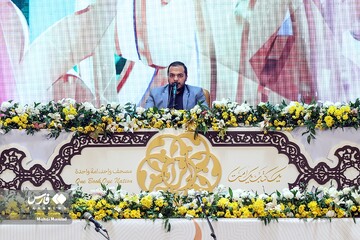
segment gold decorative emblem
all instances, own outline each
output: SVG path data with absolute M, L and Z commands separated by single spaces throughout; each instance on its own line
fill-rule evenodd
M 206 140 L 203 136 L 199 135 L 194 140 L 194 134 L 189 132 L 178 135 L 166 134 L 162 134 L 152 140 L 148 145 L 145 158 L 140 163 L 137 170 L 137 180 L 141 189 L 147 191 L 167 190 L 173 192 L 186 192 L 190 189 L 212 191 L 218 184 L 221 178 L 221 166 L 219 161 L 214 155 L 210 153 L 210 148 Z

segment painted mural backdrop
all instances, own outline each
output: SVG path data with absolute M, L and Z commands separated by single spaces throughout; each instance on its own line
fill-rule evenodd
M 189 74 L 188 83 L 209 89 L 213 100 L 227 98 L 233 101 L 256 104 L 262 101 L 278 102 L 282 100 L 353 101 L 360 95 L 360 3 L 356 0 L 99 0 L 22 0 L 0 0 L 0 102 L 10 100 L 27 103 L 73 98 L 79 101 L 88 101 L 96 105 L 111 102 L 143 104 L 150 88 L 166 83 L 166 65 L 178 59 L 188 65 Z

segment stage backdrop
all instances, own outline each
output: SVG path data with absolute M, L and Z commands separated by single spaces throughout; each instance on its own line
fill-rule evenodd
M 141 131 L 102 136 L 94 140 L 89 136 L 73 137 L 71 133 L 62 133 L 58 139 L 46 139 L 47 130 L 43 130 L 31 137 L 22 131 L 14 130 L 5 135 L 0 135 L 0 188 L 11 189 L 66 189 L 81 185 L 86 192 L 99 188 L 101 184 L 112 186 L 121 185 L 124 190 L 137 193 L 141 190 L 153 191 L 160 190 L 176 192 L 186 192 L 191 189 L 212 191 L 216 187 L 220 185 L 234 189 L 250 190 L 269 193 L 276 190 L 297 187 L 311 189 L 318 186 L 334 186 L 340 188 L 359 184 L 360 172 L 359 146 L 360 136 L 355 129 L 333 130 L 319 132 L 311 144 L 307 143 L 306 136 L 302 136 L 302 129 L 290 132 L 273 132 L 265 133 L 256 128 L 233 128 L 223 139 L 218 136 L 218 132 L 212 132 L 194 137 L 194 133 L 181 130 L 168 129 L 160 131 Z
M 0 102 L 12 99 L 22 103 L 40 102 L 72 97 L 78 101 L 89 101 L 98 106 L 102 103 L 113 102 L 123 103 L 128 102 L 143 104 L 150 88 L 167 83 L 166 68 L 171 61 L 179 60 L 188 65 L 189 71 L 188 83 L 209 89 L 213 100 L 225 98 L 254 105 L 262 101 L 277 103 L 284 99 L 289 100 L 354 101 L 360 94 L 360 5 L 357 0 L 330 0 L 326 1 L 312 0 L 192 0 L 185 1 L 173 0 L 52 0 L 51 4 L 46 0 L 0 0 Z

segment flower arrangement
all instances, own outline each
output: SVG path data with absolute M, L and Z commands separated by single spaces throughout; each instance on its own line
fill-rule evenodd
M 303 219 L 312 218 L 324 218 L 329 219 L 333 218 L 358 217 L 360 213 L 360 190 L 357 188 L 346 188 L 339 190 L 333 187 L 326 188 L 326 187 L 314 189 L 313 191 L 301 190 L 300 188 L 286 189 L 268 194 L 264 193 L 260 194 L 256 192 L 238 189 L 234 190 L 219 185 L 213 192 L 204 191 L 197 193 L 193 190 L 188 191 L 187 195 L 180 193 L 174 193 L 161 191 L 151 192 L 141 192 L 138 194 L 129 193 L 125 191 L 119 186 L 116 188 L 111 188 L 104 185 L 99 189 L 95 190 L 91 194 L 85 193 L 79 188 L 73 190 L 73 195 L 71 209 L 69 214 L 72 219 L 77 219 L 81 218 L 84 212 L 90 212 L 96 220 L 108 221 L 114 219 L 164 219 L 169 227 L 168 219 L 173 218 L 202 218 L 206 215 L 212 219 L 225 218 L 257 218 L 263 220 L 267 225 L 271 221 L 280 218 L 299 218 Z M 196 197 L 199 194 L 204 205 L 201 206 Z M 202 208 L 205 208 L 205 214 Z
M 296 188 L 260 194 L 256 192 L 238 189 L 232 190 L 221 185 L 215 188 L 213 192 L 189 190 L 187 194 L 162 191 L 147 192 L 143 191 L 137 194 L 128 192 L 122 189 L 120 185 L 116 187 L 109 187 L 103 184 L 99 189 L 94 190 L 90 193 L 86 193 L 79 187 L 69 190 L 70 202 L 60 206 L 52 201 L 45 207 L 36 204 L 30 207 L 28 197 L 21 192 L 0 194 L 0 221 L 5 220 L 32 220 L 48 218 L 55 219 L 67 218 L 72 219 L 82 219 L 85 212 L 91 213 L 97 221 L 107 221 L 121 219 L 149 219 L 153 220 L 160 219 L 164 221 L 165 228 L 169 231 L 171 227 L 169 219 L 174 218 L 182 218 L 186 219 L 210 217 L 214 220 L 221 218 L 257 218 L 268 224 L 272 221 L 280 218 L 319 219 L 346 218 L 350 217 L 354 219 L 360 216 L 360 190 L 354 187 L 338 190 L 334 187 L 322 187 L 311 190 Z M 197 196 L 201 196 L 202 204 L 199 203 Z
M 288 103 L 284 101 L 280 104 L 260 103 L 256 106 L 251 106 L 246 103 L 241 104 L 228 100 L 214 101 L 210 109 L 200 103 L 190 110 L 159 109 L 155 108 L 144 109 L 131 103 L 122 104 L 107 104 L 96 108 L 89 102 L 79 103 L 71 99 L 64 99 L 58 102 L 38 103 L 24 105 L 10 101 L 2 103 L 0 109 L 0 132 L 4 134 L 13 129 L 23 129 L 30 135 L 42 129 L 50 130 L 49 137 L 58 137 L 61 131 L 73 132 L 77 134 L 88 134 L 96 139 L 99 134 L 107 134 L 153 128 L 157 129 L 172 128 L 180 128 L 197 133 L 211 130 L 218 131 L 220 136 L 224 136 L 228 128 L 252 126 L 259 127 L 265 131 L 273 130 L 282 131 L 290 131 L 298 127 L 306 128 L 304 134 L 308 134 L 308 143 L 314 138 L 317 130 L 351 127 L 359 128 L 359 112 L 360 100 L 358 99 L 354 102 L 343 103 L 321 102 L 308 104 L 292 101 Z

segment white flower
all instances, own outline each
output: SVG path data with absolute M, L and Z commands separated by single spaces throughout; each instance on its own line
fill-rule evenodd
M 221 184 L 219 185 L 215 188 L 213 192 L 216 194 L 224 194 L 224 195 L 228 193 L 228 191 L 226 187 L 223 185 Z
M 330 106 L 334 105 L 334 103 L 329 101 L 327 101 L 323 103 L 323 107 L 325 108 L 329 108 Z
M 240 197 L 244 199 L 249 197 L 249 192 L 245 192 L 245 191 L 241 193 Z
M 98 108 L 99 113 L 104 113 L 106 110 L 106 106 L 102 105 L 103 106 L 100 106 L 99 110 Z
M 118 212 L 119 214 L 122 210 L 118 205 L 116 206 L 115 206 L 114 210 Z
M 181 111 L 177 110 L 173 110 L 172 113 L 174 115 L 180 117 L 183 113 Z
M 150 192 L 149 194 L 152 198 L 159 199 L 163 198 L 163 192 L 161 191 L 152 191 L 154 192 Z
M 343 189 L 343 193 L 346 194 L 347 194 L 351 192 L 351 188 L 347 187 L 346 187 Z
M 116 117 L 117 117 L 121 120 L 125 118 L 125 113 L 122 112 L 116 115 Z
M 142 107 L 137 107 L 136 109 L 136 113 L 139 115 L 143 114 L 144 113 L 146 109 Z
M 197 114 L 201 113 L 201 109 L 199 105 L 195 105 L 191 110 L 190 108 L 190 113 L 192 114 L 197 113 Z
M 303 196 L 300 191 L 297 191 L 295 195 L 295 199 L 300 200 L 302 197 Z
M 61 116 L 59 112 L 55 113 L 48 113 L 48 116 L 52 119 L 57 120 L 55 121 L 60 121 L 61 120 Z
M 1 111 L 7 111 L 7 109 L 11 108 L 13 105 L 13 103 L 9 102 L 2 102 L 1 107 Z
M 237 189 L 233 190 L 233 200 L 238 201 L 241 199 L 241 196 L 244 191 L 241 189 Z
M 117 129 L 118 125 L 114 122 L 111 123 L 106 126 L 106 130 L 114 133 Z
M 249 191 L 249 196 L 251 199 L 255 199 L 256 195 L 256 193 L 251 191 L 250 193 Z
M 65 98 L 58 101 L 58 104 L 59 102 L 62 106 L 66 107 L 72 105 L 73 105 L 77 102 L 73 99 L 71 98 Z
M 126 118 L 126 122 L 122 122 L 118 124 L 122 126 L 123 126 L 125 132 L 130 131 L 130 132 L 134 132 L 134 130 L 138 129 L 138 125 L 136 124 L 136 120 L 134 117 L 132 120 L 129 114 Z
M 348 200 L 345 202 L 348 207 L 352 206 L 353 204 L 354 206 L 354 202 L 352 200 Z
M 351 195 L 355 200 L 357 205 L 358 204 L 360 203 L 360 197 L 359 193 L 355 192 L 352 192 Z
M 268 202 L 270 203 L 266 203 L 265 207 L 266 205 L 265 209 L 268 211 L 268 210 L 272 210 L 275 209 L 275 208 L 277 204 L 274 202 Z
M 96 113 L 97 110 L 92 103 L 88 102 L 84 102 L 83 104 L 82 102 L 82 105 L 86 111 L 89 111 L 93 113 Z
M 120 191 L 115 191 L 114 194 L 114 198 L 117 199 L 124 199 L 125 197 L 128 193 L 127 191 L 123 190 L 118 190 Z
M 294 214 L 291 212 L 287 212 L 286 215 L 287 217 L 292 218 L 294 217 Z
M 281 206 L 282 205 L 277 204 L 279 205 L 276 205 L 274 209 L 275 209 L 275 211 L 281 212 L 282 211 Z
M 275 192 L 271 194 L 271 197 L 273 200 L 274 201 L 278 199 L 278 196 L 276 192 Z
M 311 115 L 310 113 L 306 113 L 305 117 L 304 115 L 304 120 L 306 121 L 310 119 Z
M 330 218 L 335 217 L 336 214 L 335 213 L 333 210 L 329 210 L 326 214 L 326 216 Z
M 251 109 L 251 108 L 248 104 L 244 103 L 240 105 L 237 105 L 235 109 L 234 108 L 234 112 L 237 116 L 240 113 L 248 113 Z
M 171 120 L 172 116 L 171 113 L 168 113 L 163 115 L 163 119 L 166 121 L 167 120 Z
M 117 109 L 115 108 L 121 109 L 121 105 L 118 103 L 116 102 L 112 102 L 109 104 L 112 109 Z
M 261 193 L 258 197 L 258 198 L 263 200 L 266 199 L 267 199 L 268 195 L 263 193 L 262 195 Z
M 221 101 L 213 101 L 213 106 L 216 108 L 225 107 L 227 105 L 228 101 L 228 100 L 223 98 Z
M 284 189 L 282 193 L 283 196 L 287 199 L 293 199 L 294 198 L 294 194 L 288 189 Z
M 196 191 L 194 189 L 190 189 L 189 191 L 188 189 L 188 195 L 190 198 L 194 198 L 196 194 Z
M 336 106 L 338 108 L 342 106 L 343 104 L 339 102 L 337 102 L 333 105 Z
M 218 127 L 221 128 L 225 127 L 225 125 L 226 125 L 224 120 L 222 119 L 218 121 Z
M 20 105 L 16 108 L 15 107 L 15 112 L 19 115 L 21 115 L 25 112 L 26 108 L 25 110 L 24 106 Z
M 329 187 L 328 194 L 331 196 L 329 197 L 336 198 L 339 196 L 339 193 L 336 188 L 332 187 L 330 189 Z

